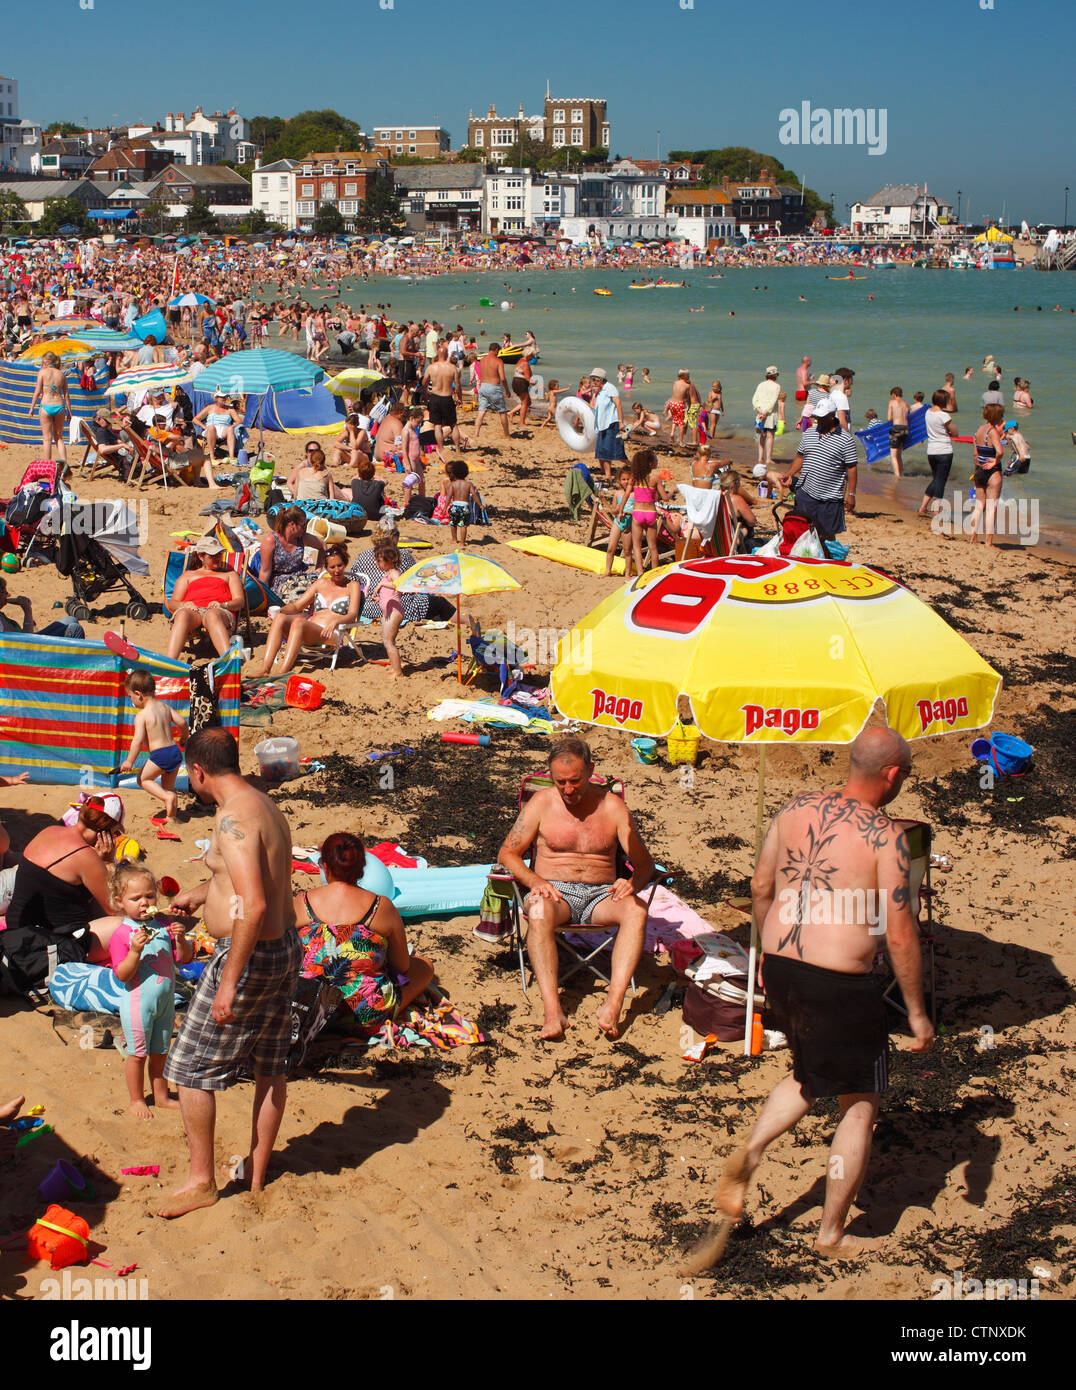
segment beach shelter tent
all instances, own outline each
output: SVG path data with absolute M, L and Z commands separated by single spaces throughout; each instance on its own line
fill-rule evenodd
M 21 358 L 9 361 L 0 361 L 0 439 L 7 443 L 41 445 L 41 433 L 38 417 L 28 413 L 41 363 L 36 359 Z M 110 408 L 109 396 L 103 390 L 85 391 L 81 389 L 79 371 L 73 366 L 65 367 L 73 415 L 77 418 L 92 419 L 98 411 Z M 92 355 L 88 349 L 85 356 Z
M 251 394 L 247 398 L 243 423 L 250 429 L 257 427 L 265 430 L 293 434 L 339 434 L 343 427 L 347 402 L 329 392 L 323 384 L 317 384 L 311 390 L 270 391 L 262 398 Z M 213 400 L 212 395 L 198 390 L 194 384 L 184 386 L 196 414 Z
M 157 697 L 186 714 L 190 700 L 189 666 L 139 647 L 133 660 L 118 654 L 103 643 L 15 632 L 0 634 L 0 774 L 14 776 L 28 770 L 31 782 L 78 785 L 84 789 L 116 787 L 119 778 L 110 771 L 123 761 L 132 739 L 135 712 L 123 686 L 127 676 L 134 669 L 147 669 L 156 679 Z M 238 740 L 242 647 L 237 643 L 214 664 L 221 722 Z

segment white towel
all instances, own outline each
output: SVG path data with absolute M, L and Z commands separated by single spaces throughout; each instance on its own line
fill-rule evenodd
M 721 494 L 719 489 L 703 489 L 684 484 L 676 485 L 685 500 L 687 519 L 700 534 L 704 541 L 712 540 L 721 503 Z

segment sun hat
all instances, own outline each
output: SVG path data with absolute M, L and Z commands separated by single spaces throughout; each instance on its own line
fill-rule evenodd
M 773 377 L 779 375 L 779 368 L 775 365 L 771 365 L 766 368 L 765 373 L 765 377 Z
M 821 387 L 828 389 L 832 386 L 832 380 L 831 376 L 825 373 L 821 373 L 815 380 L 816 384 Z
M 194 547 L 195 553 L 204 555 L 225 553 L 225 547 L 219 540 L 212 536 L 205 536 L 198 541 Z
M 593 379 L 597 379 L 603 381 L 607 381 L 607 374 L 605 370 L 601 368 L 594 368 L 589 375 Z

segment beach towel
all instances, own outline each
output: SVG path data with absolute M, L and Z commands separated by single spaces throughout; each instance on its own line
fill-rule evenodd
M 721 505 L 722 495 L 719 489 L 703 489 L 684 484 L 676 484 L 685 501 L 687 519 L 698 531 L 704 541 L 712 541 Z
M 590 472 L 585 464 L 579 463 L 570 468 L 566 474 L 564 484 L 564 491 L 572 521 L 578 521 L 582 508 L 594 494 Z

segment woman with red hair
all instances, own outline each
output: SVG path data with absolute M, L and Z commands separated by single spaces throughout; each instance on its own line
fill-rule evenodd
M 358 886 L 365 870 L 366 852 L 360 836 L 340 831 L 329 836 L 321 846 L 321 861 L 327 882 L 295 895 L 296 923 L 304 952 L 302 975 L 306 978 L 322 978 L 337 987 L 358 1023 L 371 1035 L 413 1001 L 430 985 L 434 971 L 429 961 L 410 953 L 401 916 L 388 899 Z

